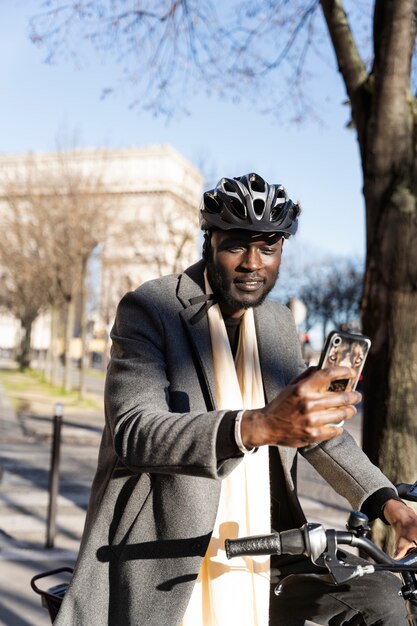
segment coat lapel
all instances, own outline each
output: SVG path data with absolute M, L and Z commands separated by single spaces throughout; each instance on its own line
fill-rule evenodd
M 276 312 L 269 307 L 267 301 L 263 305 L 255 309 L 255 320 L 257 335 L 259 355 L 266 399 L 266 402 L 270 402 L 279 392 L 285 384 L 282 378 L 282 369 L 280 361 L 281 347 L 281 340 L 279 326 L 277 319 Z
M 204 295 L 204 262 L 200 261 L 186 270 L 179 278 L 177 292 L 177 296 L 184 308 L 180 313 L 184 325 L 192 345 L 204 379 L 209 396 L 212 409 L 216 409 L 214 375 L 212 353 L 207 315 L 203 313 L 203 309 L 207 305 L 203 302 L 195 302 L 194 299 Z

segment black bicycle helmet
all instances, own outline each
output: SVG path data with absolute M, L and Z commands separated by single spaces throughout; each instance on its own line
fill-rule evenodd
M 221 230 L 238 229 L 261 232 L 280 232 L 287 238 L 297 231 L 300 208 L 298 204 L 289 199 L 283 186 L 275 184 L 269 185 L 262 177 L 255 173 L 251 173 L 240 177 L 231 178 L 222 178 L 217 184 L 215 188 L 204 193 L 200 207 L 200 225 L 203 230 L 217 228 Z

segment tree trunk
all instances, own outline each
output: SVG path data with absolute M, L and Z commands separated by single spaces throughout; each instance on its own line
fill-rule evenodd
M 71 348 L 75 319 L 75 305 L 74 300 L 71 296 L 67 303 L 67 312 L 65 328 L 65 337 L 64 360 L 64 370 L 63 385 L 64 391 L 71 391 L 72 387 L 73 366 L 72 361 Z
M 102 371 L 105 372 L 107 371 L 109 361 L 110 357 L 109 353 L 110 351 L 110 338 L 108 333 L 106 329 L 106 333 L 103 340 L 104 344 L 101 367 Z
M 363 330 L 373 341 L 364 377 L 365 402 L 364 406 L 363 445 L 365 452 L 394 483 L 417 480 L 417 224 L 416 195 L 417 188 L 416 131 L 414 105 L 409 89 L 411 55 L 415 35 L 414 14 L 414 0 L 405 0 L 400 3 L 385 0 L 375 5 L 375 58 L 372 103 L 361 147 L 363 165 L 367 231 L 367 255 L 364 294 L 362 302 Z
M 17 356 L 17 360 L 19 367 L 20 372 L 25 370 L 25 369 L 30 367 L 31 357 L 31 336 L 33 321 L 35 321 L 31 318 L 26 318 L 21 321 L 21 325 L 23 333 L 20 343 L 19 351 Z
M 80 308 L 81 350 L 80 362 L 79 383 L 79 398 L 80 400 L 84 399 L 86 391 L 87 350 L 87 326 L 86 303 L 87 290 L 86 287 L 86 271 L 87 265 L 86 260 L 83 260 L 81 272 Z
M 57 351 L 57 347 L 56 343 L 57 339 L 57 312 L 55 306 L 51 306 L 50 313 L 50 339 L 46 357 L 45 378 L 51 385 L 57 384 L 57 380 L 56 378 L 57 374 L 54 369 L 54 358 Z
M 51 311 L 51 334 L 50 357 L 50 381 L 53 386 L 58 386 L 59 382 L 60 360 L 59 362 L 58 343 L 59 334 L 60 322 L 59 324 L 60 318 L 58 306 L 54 305 Z
M 417 222 L 415 198 L 400 183 L 396 189 L 394 182 L 389 198 L 381 198 L 382 205 L 379 212 L 383 217 L 375 235 L 371 232 L 368 238 L 368 253 L 363 304 L 363 331 L 374 340 L 366 367 L 364 379 L 365 402 L 364 409 L 363 448 L 372 461 L 378 465 L 393 482 L 414 482 L 417 478 Z M 371 210 L 376 211 L 375 203 L 369 198 Z
M 410 90 L 411 61 L 416 33 L 415 0 L 378 0 L 374 5 L 374 65 L 369 75 L 360 57 L 341 0 L 320 0 L 342 76 L 348 93 L 359 144 L 364 180 L 364 192 L 366 208 L 367 246 L 366 272 L 362 305 L 363 332 L 372 338 L 372 346 L 364 372 L 364 396 L 363 445 L 366 454 L 394 481 L 414 481 L 417 477 L 417 229 L 416 203 L 417 183 L 415 101 Z

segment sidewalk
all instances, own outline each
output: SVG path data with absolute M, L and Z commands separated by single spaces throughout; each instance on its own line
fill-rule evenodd
M 17 412 L 0 386 L 0 608 L 0 624 L 10 626 L 47 626 L 50 622 L 47 612 L 41 605 L 40 597 L 35 594 L 30 587 L 30 580 L 34 574 L 74 563 L 77 554 L 85 517 L 91 482 L 95 471 L 97 456 L 104 420 L 103 411 L 89 406 L 81 410 L 66 406 L 64 412 L 61 443 L 59 496 L 57 504 L 56 535 L 53 549 L 45 549 L 48 504 L 49 498 L 49 480 L 54 404 L 60 398 L 44 398 L 26 393 L 24 410 Z M 102 406 L 102 394 L 88 394 L 97 406 Z M 9 367 L 9 363 L 1 362 L 0 367 Z
M 60 468 L 60 479 L 55 546 L 52 550 L 45 547 L 52 426 L 53 402 L 37 397 L 28 397 L 28 409 L 25 415 L 18 415 L 0 386 L 0 626 L 46 626 L 50 623 L 47 611 L 41 607 L 40 598 L 30 589 L 30 578 L 37 573 L 74 563 L 78 551 L 92 479 L 95 471 L 97 455 L 103 423 L 103 411 L 91 408 L 81 411 L 69 408 L 64 411 Z M 309 465 L 300 458 L 299 477 L 299 492 L 308 520 L 343 529 L 349 509 L 348 503 L 332 491 Z M 355 418 L 349 428 L 357 440 L 360 432 L 360 418 Z M 102 404 L 102 395 L 95 391 L 94 400 L 98 407 Z

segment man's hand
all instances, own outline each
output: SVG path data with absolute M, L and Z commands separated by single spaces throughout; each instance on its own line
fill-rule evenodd
M 332 392 L 327 390 L 332 381 L 351 378 L 355 376 L 355 370 L 345 367 L 333 367 L 321 370 L 311 370 L 304 373 L 289 385 L 273 400 L 262 409 L 248 410 L 244 412 L 241 425 L 241 434 L 244 445 L 249 448 L 264 445 L 281 445 L 293 447 L 303 447 L 310 444 L 330 439 L 342 434 L 344 428 L 334 425 L 353 417 L 356 413 L 355 405 L 361 400 L 361 395 L 356 392 Z
M 396 541 L 396 548 L 393 556 L 397 559 L 401 559 L 412 549 L 417 549 L 417 516 L 413 509 L 402 502 L 394 499 L 389 499 L 385 505 L 383 511 L 385 518 L 394 529 Z

